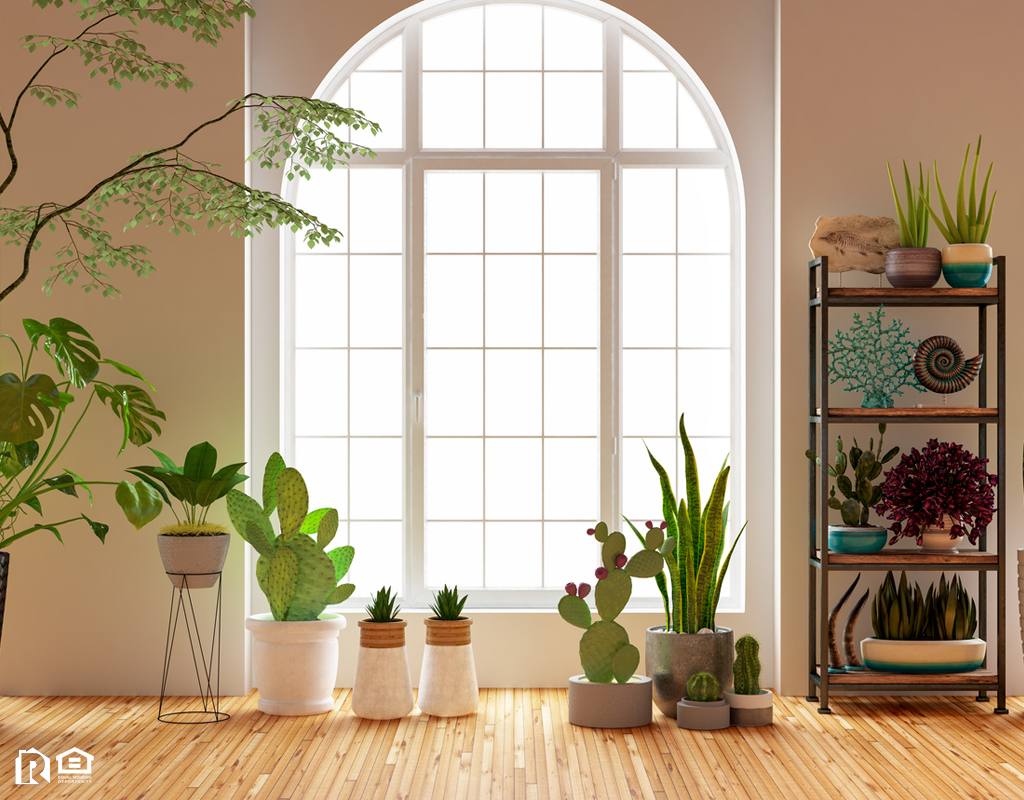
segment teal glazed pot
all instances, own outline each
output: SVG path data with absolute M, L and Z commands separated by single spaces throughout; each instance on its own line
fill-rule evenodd
M 845 554 L 860 554 L 877 552 L 885 546 L 888 536 L 888 530 L 878 527 L 858 527 L 836 526 L 830 525 L 828 529 L 828 547 L 830 551 Z
M 942 274 L 947 283 L 954 288 L 981 288 L 987 285 L 992 273 L 992 249 L 990 245 L 973 243 L 949 244 L 942 251 Z

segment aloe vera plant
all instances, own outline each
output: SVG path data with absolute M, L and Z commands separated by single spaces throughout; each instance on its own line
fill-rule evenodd
M 460 599 L 457 584 L 450 590 L 445 583 L 443 589 L 434 592 L 434 602 L 429 606 L 438 619 L 450 621 L 460 619 L 462 611 L 468 595 L 463 595 Z
M 919 179 L 916 194 L 911 182 L 910 174 L 905 161 L 903 162 L 906 202 L 906 213 L 901 205 L 890 165 L 886 162 L 894 201 L 897 210 L 900 234 L 900 243 L 902 247 L 926 247 L 929 233 L 929 216 L 927 204 L 930 200 L 930 172 L 926 181 L 922 165 L 919 161 Z
M 365 606 L 370 621 L 377 623 L 389 623 L 397 620 L 401 606 L 396 604 L 398 594 L 392 595 L 390 587 L 383 587 L 371 597 L 371 603 Z
M 316 620 L 328 605 L 342 603 L 356 589 L 352 583 L 340 584 L 354 559 L 354 548 L 349 545 L 326 551 L 338 531 L 339 517 L 336 509 L 328 508 L 308 511 L 309 498 L 305 482 L 298 470 L 287 467 L 281 455 L 275 452 L 268 461 L 264 474 L 262 505 L 237 489 L 230 490 L 226 495 L 229 517 L 234 528 L 260 555 L 257 565 L 257 581 L 269 602 L 274 619 L 278 621 Z M 276 509 L 281 533 L 276 535 L 270 519 Z
M 987 200 L 989 183 L 994 163 L 990 164 L 978 199 L 976 192 L 977 176 L 982 138 L 979 134 L 971 175 L 968 194 L 966 183 L 966 172 L 971 146 L 967 146 L 960 174 L 956 199 L 956 216 L 952 214 L 943 192 L 938 174 L 937 161 L 932 161 L 936 179 L 936 185 L 945 225 L 926 198 L 922 198 L 931 217 L 948 243 L 985 243 L 988 235 L 997 191 L 993 192 L 991 200 Z
M 730 467 L 724 462 L 716 478 L 709 498 L 702 511 L 697 463 L 684 423 L 684 414 L 679 419 L 680 438 L 685 457 L 686 497 L 679 497 L 678 504 L 667 472 L 648 449 L 648 455 L 659 477 L 663 499 L 664 533 L 659 529 L 657 535 L 674 541 L 674 548 L 664 556 L 669 580 L 662 571 L 654 576 L 664 602 L 666 618 L 666 630 L 682 633 L 696 633 L 703 629 L 715 630 L 715 616 L 725 575 L 735 548 L 747 524 L 742 527 L 727 554 L 724 550 L 729 504 L 725 501 Z M 648 538 L 627 518 L 627 523 L 646 548 Z M 648 522 L 649 536 L 654 532 L 654 526 Z

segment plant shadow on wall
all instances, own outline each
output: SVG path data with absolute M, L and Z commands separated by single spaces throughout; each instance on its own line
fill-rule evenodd
M 223 174 L 217 165 L 191 156 L 185 149 L 200 131 L 249 112 L 262 138 L 248 160 L 267 170 L 287 165 L 286 176 L 309 178 L 312 165 L 331 169 L 355 156 L 375 156 L 369 148 L 341 139 L 334 131 L 378 132 L 380 128 L 357 111 L 307 97 L 251 93 L 229 103 L 222 114 L 189 127 L 169 143 L 138 143 L 126 151 L 134 154 L 123 168 L 70 187 L 63 193 L 69 200 L 38 199 L 27 205 L 0 207 L 0 240 L 22 250 L 20 272 L 0 292 L 0 303 L 26 282 L 45 244 L 51 253 L 43 286 L 48 294 L 58 281 L 119 297 L 108 271 L 123 267 L 142 277 L 155 269 L 148 249 L 140 244 L 114 242 L 105 214 L 120 204 L 131 214 L 125 229 L 156 224 L 176 233 L 194 233 L 194 225 L 225 229 L 237 236 L 252 236 L 267 227 L 287 226 L 303 233 L 309 247 L 340 241 L 341 233 L 271 192 L 256 190 Z M 31 515 L 43 515 L 42 500 L 52 490 L 74 495 L 104 482 L 82 478 L 61 460 L 68 442 L 81 427 L 95 397 L 111 407 L 123 423 L 122 452 L 128 442 L 141 446 L 161 432 L 156 419 L 164 419 L 148 392 L 139 384 L 98 381 L 99 369 L 120 372 L 152 388 L 138 371 L 103 357 L 85 327 L 58 317 L 46 324 L 31 319 L 22 322 L 30 344 L 22 350 L 8 333 L 4 335 L 17 349 L 21 370 L 0 376 L 0 547 L 42 529 L 61 537 L 61 526 L 83 520 L 102 542 L 109 527 L 84 515 L 56 522 L 35 522 Z M 138 0 L 76 0 L 68 3 L 77 32 L 69 36 L 43 34 L 23 37 L 20 45 L 37 59 L 9 107 L 0 107 L 0 124 L 7 164 L 0 164 L 0 201 L 21 175 L 18 153 L 26 116 L 41 107 L 76 109 L 83 97 L 77 92 L 47 83 L 49 73 L 71 58 L 81 58 L 91 78 L 101 77 L 117 91 L 123 82 L 142 81 L 164 89 L 188 90 L 194 86 L 183 65 L 154 57 L 139 38 L 139 23 L 167 26 L 199 42 L 216 46 L 225 30 L 255 13 L 250 3 L 231 0 L 191 0 L 185 14 L 178 2 Z M 33 354 L 42 351 L 53 360 L 58 378 L 30 371 Z M 32 0 L 41 9 L 64 7 L 62 0 Z M 7 554 L 0 556 L 0 576 L 6 576 Z M 0 581 L 0 610 L 7 585 Z M 37 125 L 52 125 L 53 121 L 39 117 Z

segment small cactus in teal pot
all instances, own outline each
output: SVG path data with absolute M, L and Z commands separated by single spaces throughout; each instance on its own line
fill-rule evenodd
M 579 649 L 581 662 L 587 680 L 595 683 L 628 682 L 636 672 L 640 658 L 639 650 L 630 643 L 626 630 L 614 620 L 624 608 L 632 593 L 632 578 L 652 577 L 663 570 L 664 559 L 657 546 L 661 544 L 652 538 L 647 548 L 627 558 L 625 537 L 619 532 L 609 532 L 605 522 L 600 522 L 587 532 L 602 543 L 601 555 L 602 565 L 595 570 L 596 584 L 593 597 L 600 620 L 594 621 L 585 598 L 590 594 L 591 586 L 586 583 L 566 585 L 566 594 L 557 605 L 561 616 L 569 623 L 584 630 Z
M 686 688 L 688 700 L 699 702 L 714 702 L 718 700 L 720 687 L 719 681 L 711 674 L 706 672 L 700 672 L 691 675 L 687 682 Z
M 735 645 L 736 657 L 733 664 L 734 683 L 733 690 L 736 694 L 745 695 L 756 695 L 761 693 L 760 677 L 761 671 L 761 663 L 759 657 L 759 641 L 749 633 L 739 638 Z
M 280 454 L 274 453 L 269 460 L 264 475 L 263 504 L 233 488 L 226 497 L 229 516 L 235 530 L 261 554 L 257 564 L 257 581 L 269 602 L 274 619 L 280 621 L 316 620 L 327 606 L 342 602 L 354 592 L 354 584 L 340 584 L 354 558 L 354 548 L 348 545 L 327 551 L 339 528 L 338 510 L 327 508 L 309 511 L 307 486 L 298 470 L 287 467 Z M 270 519 L 276 508 L 282 533 L 276 535 Z

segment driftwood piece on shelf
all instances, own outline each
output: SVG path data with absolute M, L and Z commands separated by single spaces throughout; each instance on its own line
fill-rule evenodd
M 862 574 L 858 573 L 857 577 L 835 605 L 830 613 L 828 621 L 828 632 L 829 670 L 840 671 L 844 670 L 844 663 L 836 639 L 836 624 L 838 615 L 842 607 L 853 591 L 859 581 Z
M 898 225 L 893 219 L 886 217 L 870 217 L 859 214 L 844 216 L 818 216 L 815 231 L 809 242 L 810 249 L 814 257 L 828 256 L 829 272 L 862 271 L 875 274 L 885 273 L 885 254 L 889 249 L 900 246 Z
M 846 662 L 845 666 L 846 670 L 861 670 L 865 668 L 856 649 L 854 639 L 854 631 L 860 612 L 868 598 L 870 590 L 866 590 L 851 610 L 844 629 L 844 653 Z

